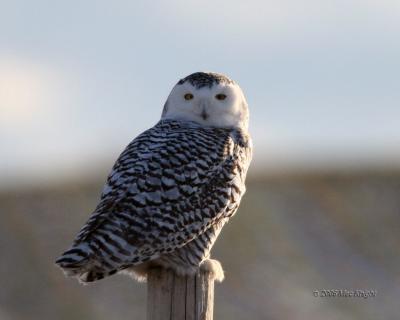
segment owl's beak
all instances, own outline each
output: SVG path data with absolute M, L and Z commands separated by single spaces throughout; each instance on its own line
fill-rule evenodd
M 203 109 L 201 115 L 201 116 L 204 120 L 208 120 L 207 119 L 209 116 L 207 112 Z
M 207 120 L 209 117 L 209 115 L 207 111 L 208 111 L 208 102 L 204 100 L 203 100 L 201 101 L 200 102 L 200 107 L 201 111 L 200 116 L 205 120 Z

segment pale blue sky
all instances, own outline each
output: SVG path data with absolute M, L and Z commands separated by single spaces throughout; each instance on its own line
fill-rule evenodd
M 196 71 L 207 70 L 225 73 L 237 81 L 243 88 L 251 109 L 251 129 L 255 146 L 254 167 L 263 170 L 302 167 L 341 166 L 398 165 L 400 158 L 400 2 L 396 0 L 276 1 L 79 1 L 22 1 L 14 0 L 0 3 L 0 141 L 2 153 L 0 160 L 0 184 L 12 180 L 39 178 L 44 181 L 93 169 L 98 165 L 110 165 L 132 138 L 158 121 L 163 104 L 169 92 L 178 79 Z

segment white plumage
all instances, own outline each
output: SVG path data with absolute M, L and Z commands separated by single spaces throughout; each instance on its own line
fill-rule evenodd
M 236 83 L 221 74 L 198 72 L 180 80 L 170 94 L 164 107 L 162 118 L 157 124 L 134 139 L 119 157 L 110 173 L 99 203 L 91 217 L 79 233 L 71 247 L 56 262 L 68 275 L 78 277 L 81 282 L 91 282 L 121 271 L 129 271 L 139 278 L 146 278 L 148 268 L 158 265 L 173 269 L 179 274 L 193 274 L 201 266 L 212 270 L 221 281 L 223 276 L 218 262 L 209 259 L 211 249 L 222 227 L 236 211 L 245 190 L 245 178 L 251 158 L 251 140 L 247 131 L 248 123 L 248 107 L 242 91 Z

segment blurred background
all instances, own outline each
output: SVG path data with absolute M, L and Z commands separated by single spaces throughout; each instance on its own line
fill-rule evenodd
M 179 79 L 195 71 L 214 71 L 224 73 L 237 81 L 245 91 L 251 112 L 250 131 L 254 140 L 254 159 L 248 176 L 248 191 L 236 216 L 224 229 L 212 253 L 225 267 L 226 281 L 216 286 L 215 319 L 398 319 L 398 299 L 400 295 L 400 79 L 400 2 L 396 0 L 210 1 L 77 1 L 0 1 L 0 319 L 144 319 L 146 311 L 146 286 L 117 275 L 88 286 L 80 286 L 75 280 L 67 279 L 53 264 L 54 259 L 68 246 L 95 206 L 107 174 L 118 155 L 134 137 L 157 122 L 169 91 Z M 376 298 L 315 298 L 312 292 L 323 289 L 376 290 Z

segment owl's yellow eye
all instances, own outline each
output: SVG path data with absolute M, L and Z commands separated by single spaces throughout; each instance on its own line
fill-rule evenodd
M 214 97 L 218 100 L 225 100 L 227 96 L 224 94 L 218 94 Z
M 186 93 L 184 96 L 185 100 L 192 100 L 194 96 L 192 96 L 194 95 L 190 93 Z

